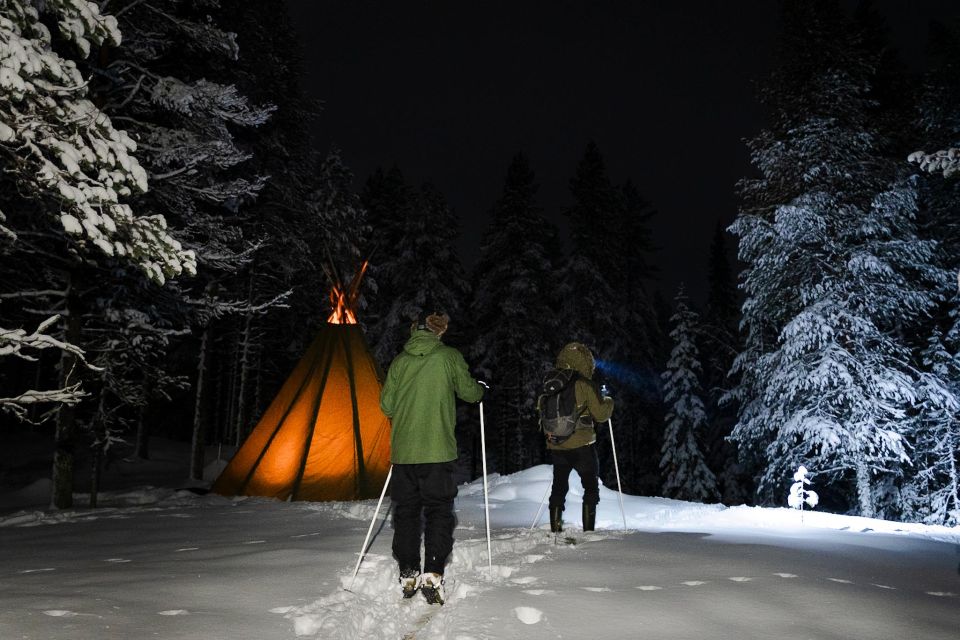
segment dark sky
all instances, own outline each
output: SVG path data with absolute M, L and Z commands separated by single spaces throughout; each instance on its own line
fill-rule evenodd
M 463 223 L 462 256 L 467 267 L 473 266 L 491 206 L 500 194 L 507 165 L 518 150 L 527 153 L 540 185 L 540 203 L 552 218 L 571 202 L 567 186 L 588 141 L 597 141 L 615 183 L 631 179 L 659 212 L 653 223 L 663 292 L 671 297 L 681 281 L 701 300 L 705 289 L 708 248 L 717 221 L 730 222 L 737 211 L 736 182 L 750 170 L 742 138 L 753 136 L 762 125 L 762 111 L 755 99 L 753 83 L 768 71 L 779 25 L 776 0 L 626 1 L 454 1 L 286 0 L 304 47 L 307 92 L 326 103 L 315 133 L 320 150 L 337 144 L 356 175 L 358 190 L 375 167 L 397 164 L 411 183 L 432 182 L 445 194 Z M 894 39 L 912 67 L 921 66 L 929 19 L 959 13 L 956 0 L 879 0 L 875 6 L 890 19 Z

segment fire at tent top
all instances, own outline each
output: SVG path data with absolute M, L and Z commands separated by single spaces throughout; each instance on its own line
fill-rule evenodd
M 356 304 L 359 294 L 359 287 L 369 262 L 365 260 L 346 288 L 342 284 L 339 278 L 330 268 L 324 268 L 332 283 L 330 294 L 331 312 L 327 319 L 329 324 L 357 324 L 355 312 Z

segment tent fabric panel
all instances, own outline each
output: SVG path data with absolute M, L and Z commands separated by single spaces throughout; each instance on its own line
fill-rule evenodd
M 390 423 L 378 406 L 382 377 L 358 325 L 328 325 L 321 331 L 234 458 L 214 485 L 214 491 L 226 495 L 247 494 L 299 500 L 345 500 L 378 497 L 390 466 Z M 363 477 L 358 477 L 358 449 L 363 451 Z M 358 425 L 354 421 L 354 404 L 356 404 Z M 345 349 L 350 349 L 350 368 Z
M 345 360 L 345 354 L 342 342 L 338 340 L 334 344 L 335 353 L 314 427 L 314 437 L 307 455 L 304 475 L 295 499 L 322 500 L 353 499 L 357 497 L 355 489 L 356 476 L 355 453 L 355 440 L 353 432 L 353 412 L 350 394 L 350 382 Z
M 296 424 L 303 424 L 306 412 L 317 392 L 317 374 L 323 363 L 329 336 L 321 333 L 313 342 L 304 356 L 298 363 L 263 415 L 212 487 L 212 491 L 225 495 L 246 494 L 285 498 L 289 493 L 289 488 L 281 489 L 280 470 L 289 464 L 289 444 L 291 440 L 291 431 L 297 431 Z M 257 482 L 256 492 L 251 492 L 246 485 L 250 482 Z M 262 467 L 265 478 L 256 479 Z M 282 441 L 282 445 L 277 444 L 278 438 Z
M 378 497 L 390 466 L 390 436 L 391 426 L 388 418 L 383 414 L 379 404 L 380 393 L 382 388 L 378 367 L 372 357 L 356 357 L 354 361 L 353 372 L 356 389 L 356 396 L 364 458 L 365 476 L 359 484 L 363 497 Z M 368 354 L 361 333 L 351 336 L 358 343 L 353 350 L 354 354 Z

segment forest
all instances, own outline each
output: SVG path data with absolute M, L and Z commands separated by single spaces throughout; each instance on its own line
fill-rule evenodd
M 560 348 L 573 339 L 590 346 L 617 404 L 612 424 L 624 492 L 722 504 L 784 505 L 794 470 L 806 466 L 827 511 L 935 524 L 960 523 L 960 327 L 957 323 L 960 215 L 960 182 L 954 178 L 960 140 L 960 21 L 931 27 L 929 67 L 921 74 L 906 72 L 889 40 L 883 18 L 865 2 L 852 12 L 836 0 L 783 0 L 776 64 L 756 85 L 767 124 L 745 141 L 753 168 L 736 186 L 741 203 L 732 226 L 717 225 L 700 303 L 681 290 L 661 294 L 651 221 L 658 213 L 637 181 L 614 182 L 597 143 L 584 139 L 582 158 L 569 169 L 569 204 L 561 211 L 545 211 L 538 201 L 538 176 L 523 149 L 487 171 L 503 176 L 501 192 L 489 194 L 490 219 L 476 264 L 464 265 L 457 251 L 461 222 L 442 192 L 430 183 L 413 184 L 396 165 L 355 177 L 337 149 L 315 149 L 310 128 L 323 118 L 322 105 L 302 90 L 302 54 L 280 0 L 109 0 L 98 5 L 77 0 L 0 0 L 0 426 L 0 443 L 24 431 L 49 437 L 54 509 L 72 507 L 74 490 L 97 495 L 97 471 L 118 457 L 148 458 L 153 435 L 192 443 L 191 477 L 201 477 L 205 445 L 240 445 L 329 314 L 330 288 L 369 263 L 357 312 L 372 352 L 384 371 L 400 349 L 417 314 L 431 306 L 452 317 L 445 341 L 461 350 L 476 376 L 488 382 L 486 433 L 490 469 L 506 475 L 550 460 L 537 425 L 537 388 Z M 480 473 L 479 420 L 474 407 L 462 406 L 457 425 L 463 473 L 473 479 Z M 616 485 L 607 429 L 598 429 L 604 485 Z M 91 464 L 93 487 L 74 487 L 78 466 Z M 15 467 L 0 469 L 0 485 L 15 486 L 21 479 Z M 690 181 L 717 158 L 693 158 Z

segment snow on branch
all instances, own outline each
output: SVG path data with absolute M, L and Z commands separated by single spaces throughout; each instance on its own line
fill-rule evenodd
M 83 359 L 84 353 L 80 348 L 58 340 L 44 332 L 59 319 L 60 315 L 55 315 L 43 321 L 33 333 L 27 334 L 25 330 L 21 329 L 12 330 L 0 328 L 0 357 L 9 355 L 13 355 L 29 361 L 36 361 L 35 357 L 22 353 L 21 349 L 25 347 L 34 349 L 57 348 L 67 351 Z
M 31 405 L 50 403 L 66 405 L 75 405 L 89 395 L 80 389 L 80 382 L 62 389 L 43 391 L 29 390 L 18 396 L 7 398 L 0 397 L 0 408 L 9 412 L 21 420 L 26 420 L 27 408 Z
M 944 150 L 940 150 L 929 154 L 923 151 L 916 151 L 910 154 L 907 159 L 909 162 L 918 164 L 922 170 L 931 173 L 942 172 L 944 178 L 951 178 L 960 171 L 960 149 L 951 147 Z
M 46 333 L 47 329 L 59 320 L 60 315 L 54 315 L 40 323 L 36 330 L 29 334 L 23 329 L 12 330 L 0 328 L 0 356 L 14 356 L 29 361 L 37 361 L 36 357 L 22 350 L 26 349 L 41 350 L 51 348 L 58 349 L 72 354 L 89 368 L 95 370 L 100 369 L 86 362 L 84 351 L 75 345 L 60 340 Z M 78 403 L 87 396 L 78 383 L 61 389 L 43 391 L 29 390 L 17 396 L 0 399 L 0 408 L 12 413 L 20 419 L 26 419 L 26 406 L 44 403 L 55 403 L 71 405 Z
M 163 216 L 137 216 L 120 198 L 147 191 L 147 174 L 132 154 L 138 146 L 126 132 L 115 128 L 108 117 L 87 98 L 87 84 L 74 61 L 62 58 L 52 47 L 52 37 L 33 4 L 0 0 L 0 149 L 12 158 L 6 171 L 14 177 L 26 197 L 49 202 L 46 215 L 57 216 L 68 237 L 81 247 L 93 246 L 106 255 L 123 257 L 141 268 L 152 279 L 162 283 L 166 277 L 196 272 L 196 256 L 168 234 Z M 84 58 L 90 53 L 91 45 L 120 44 L 120 35 L 115 17 L 100 15 L 96 4 L 81 0 L 49 0 L 43 5 L 47 13 L 52 13 L 64 38 L 75 45 Z

